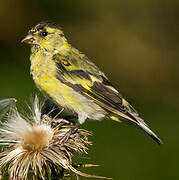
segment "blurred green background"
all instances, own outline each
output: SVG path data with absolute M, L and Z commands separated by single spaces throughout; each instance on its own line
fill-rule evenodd
M 41 93 L 36 89 L 29 72 L 30 63 L 29 58 L 30 50 L 28 46 L 20 43 L 20 41 L 26 34 L 30 27 L 39 22 L 45 20 L 49 20 L 57 22 L 63 29 L 71 44 L 83 52 L 103 70 L 112 82 L 128 100 L 140 113 L 153 130 L 164 141 L 164 145 L 159 146 L 141 131 L 128 125 L 116 123 L 112 121 L 88 122 L 83 125 L 86 129 L 93 131 L 94 135 L 91 138 L 93 145 L 89 151 L 89 155 L 82 158 L 82 161 L 101 165 L 101 167 L 86 169 L 87 173 L 111 177 L 115 180 L 156 180 L 179 179 L 178 168 L 178 164 L 179 160 L 178 156 L 179 148 L 178 140 L 179 136 L 179 106 L 179 83 L 178 79 L 179 63 L 178 59 L 179 57 L 179 0 L 135 0 L 131 1 L 127 0 L 67 0 L 8 0 L 1 1 L 0 12 L 0 51 L 1 55 L 0 66 L 0 80 L 1 84 L 0 93 L 0 99 L 11 97 L 15 97 L 18 101 L 18 105 L 22 107 L 29 102 L 30 97 Z

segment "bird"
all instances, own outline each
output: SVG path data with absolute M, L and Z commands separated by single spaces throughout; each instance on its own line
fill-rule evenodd
M 30 71 L 34 81 L 37 87 L 42 93 L 46 97 L 53 101 L 56 105 L 75 115 L 79 119 L 72 129 L 78 128 L 79 125 L 84 123 L 87 119 L 94 120 L 109 119 L 120 122 L 125 122 L 140 128 L 159 144 L 163 144 L 157 135 L 153 132 L 139 115 L 137 111 L 125 100 L 121 94 L 113 85 L 103 72 L 84 54 L 69 44 L 60 26 L 53 22 L 44 21 L 37 24 L 30 29 L 25 37 L 21 42 L 30 44 L 31 48 L 30 60 L 31 64 Z M 68 139 L 71 131 L 64 136 Z

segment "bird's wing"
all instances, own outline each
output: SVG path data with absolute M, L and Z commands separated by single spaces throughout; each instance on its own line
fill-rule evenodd
M 79 64 L 78 61 L 57 54 L 53 56 L 53 60 L 56 62 L 57 70 L 56 76 L 60 81 L 73 89 L 82 95 L 94 101 L 94 102 L 108 111 L 118 115 L 122 118 L 132 121 L 137 121 L 135 117 L 134 118 L 133 114 L 139 115 L 137 113 L 131 105 L 124 100 L 120 94 L 112 85 L 102 72 L 91 62 L 85 60 Z
M 145 122 L 141 119 L 136 111 L 120 94 L 112 85 L 106 77 L 95 65 L 84 56 L 77 60 L 76 58 L 72 59 L 57 54 L 52 58 L 56 63 L 57 70 L 56 75 L 57 79 L 71 88 L 80 94 L 92 100 L 97 104 L 113 114 L 115 114 L 122 118 L 122 120 L 141 128 L 145 132 L 153 139 L 159 144 L 162 144 L 162 141 L 158 138 L 156 134 L 151 131 Z

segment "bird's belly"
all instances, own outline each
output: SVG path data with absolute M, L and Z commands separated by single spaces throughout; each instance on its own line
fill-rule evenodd
M 53 100 L 56 104 L 72 111 L 73 111 L 79 115 L 82 114 L 86 116 L 87 118 L 91 119 L 98 120 L 102 118 L 106 115 L 106 111 L 103 109 L 101 107 L 91 100 L 83 96 L 71 88 L 66 85 L 62 83 L 53 75 L 52 75 L 44 73 L 37 77 L 36 79 L 34 76 L 34 80 L 37 86 L 42 92 Z

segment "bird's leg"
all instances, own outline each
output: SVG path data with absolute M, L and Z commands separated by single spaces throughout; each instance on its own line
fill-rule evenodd
M 63 146 L 65 142 L 69 139 L 70 135 L 72 135 L 78 128 L 80 124 L 78 121 L 72 128 L 65 133 L 65 135 L 61 138 L 60 139 L 62 146 Z
M 82 113 L 79 113 L 78 116 L 78 121 L 70 130 L 66 132 L 64 136 L 62 137 L 60 141 L 61 141 L 61 142 L 63 146 L 65 142 L 69 139 L 70 135 L 74 133 L 75 131 L 76 130 L 77 130 L 79 125 L 83 123 L 84 123 L 87 118 L 86 114 Z

